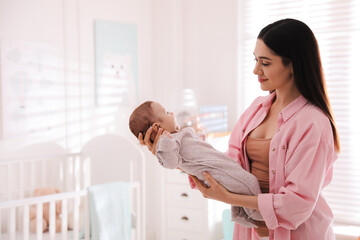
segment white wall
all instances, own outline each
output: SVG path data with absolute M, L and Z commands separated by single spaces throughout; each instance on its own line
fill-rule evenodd
M 74 151 L 78 150 L 89 139 L 102 133 L 113 132 L 128 136 L 127 119 L 132 107 L 125 109 L 110 109 L 110 121 L 102 115 L 103 108 L 94 106 L 95 65 L 94 60 L 94 35 L 93 20 L 97 19 L 133 23 L 138 25 L 139 81 L 139 103 L 150 98 L 163 103 L 170 109 L 175 109 L 179 103 L 179 93 L 184 88 L 194 88 L 197 94 L 199 105 L 218 104 L 227 104 L 229 113 L 229 128 L 233 127 L 238 117 L 236 97 L 236 48 L 236 13 L 237 9 L 236 0 L 223 1 L 219 0 L 135 0 L 131 1 L 121 0 L 55 0 L 51 1 L 41 0 L 0 0 L 0 40 L 15 40 L 53 43 L 57 50 L 62 67 L 64 94 L 67 108 L 63 123 L 64 130 L 59 137 L 53 140 Z M 148 184 L 147 195 L 148 202 L 147 213 L 147 239 L 159 239 L 160 229 L 160 208 L 159 201 L 161 193 L 160 189 L 161 181 L 160 174 L 162 170 L 152 155 L 144 148 L 148 160 L 147 173 Z M 0 153 L 31 143 L 31 139 L 0 139 Z M 0 115 L 0 137 L 2 132 L 2 115 Z
M 228 115 L 229 131 L 234 126 L 239 116 L 237 98 L 237 38 L 238 34 L 237 27 L 237 0 L 229 0 L 225 1 L 217 0 L 154 0 L 153 11 L 154 43 L 154 49 L 153 53 L 154 61 L 153 83 L 154 99 L 162 103 L 169 109 L 176 109 L 179 104 L 179 94 L 183 88 L 191 88 L 195 90 L 199 105 L 223 104 L 228 106 Z M 212 239 L 221 239 L 221 229 L 215 227 L 221 225 L 218 219 L 212 219 L 211 223 L 214 228 L 210 230 Z M 155 166 L 152 171 L 158 171 Z
M 51 42 L 58 51 L 59 55 L 63 53 L 64 38 L 63 25 L 63 15 L 62 11 L 63 7 L 62 1 L 55 1 L 51 2 L 45 1 L 10 1 L 0 0 L 0 40 L 13 40 L 34 41 Z M 12 144 L 11 141 L 6 141 L 0 140 L 0 149 L 7 148 L 21 144 L 23 140 L 19 139 Z M 1 136 L 3 131 L 3 117 L 1 114 L 0 127 Z M 1 105 L 1 111 L 3 108 L 3 104 L 7 104 L 3 101 Z M 47 18 L 47 22 L 43 20 Z M 4 69 L 0 69 L 0 71 L 4 71 Z
M 138 29 L 138 52 L 139 88 L 140 102 L 153 96 L 151 79 L 153 62 L 152 57 L 153 48 L 152 35 L 152 7 L 151 0 L 136 0 L 132 1 L 120 0 L 105 0 L 101 1 L 89 0 L 56 0 L 52 1 L 38 0 L 0 0 L 0 41 L 9 40 L 53 43 L 55 47 L 61 67 L 60 71 L 64 93 L 64 100 L 66 108 L 64 110 L 63 129 L 57 137 L 48 140 L 54 141 L 73 151 L 78 151 L 85 142 L 94 136 L 104 133 L 116 132 L 122 135 L 129 136 L 128 123 L 128 115 L 132 106 L 126 109 L 111 108 L 107 109 L 95 106 L 94 101 L 95 72 L 94 53 L 94 19 L 115 21 L 136 24 Z M 159 216 L 156 211 L 158 190 L 150 187 L 148 193 L 147 220 L 147 239 L 157 239 Z M 40 140 L 24 138 L 6 139 L 0 139 L 0 154 Z M 149 163 L 150 170 L 147 175 L 149 187 L 159 185 L 151 170 L 152 163 Z M 0 137 L 3 131 L 3 112 L 1 108 L 0 115 Z M 146 152 L 147 157 L 151 159 L 151 155 Z M 7 104 L 4 100 L 0 105 Z M 107 115 L 102 114 L 107 110 Z
M 176 108 L 179 103 L 179 94 L 182 88 L 193 88 L 197 96 L 199 105 L 223 104 L 228 106 L 229 119 L 228 121 L 230 130 L 234 125 L 239 115 L 237 103 L 237 1 L 205 0 L 154 0 L 154 69 L 154 95 L 156 100 L 166 104 L 169 109 Z
M 230 129 L 233 127 L 238 117 L 236 97 L 237 91 L 237 17 L 237 0 L 224 1 L 216 0 L 209 1 L 205 0 L 199 0 L 195 1 L 187 0 L 184 4 L 184 88 L 194 88 L 198 96 L 199 105 L 215 105 L 219 104 L 228 105 L 228 121 Z
M 124 1 L 106 0 L 102 1 L 66 0 L 57 0 L 49 2 L 44 0 L 34 0 L 30 1 L 18 0 L 14 1 L 6 0 L 0 0 L 0 40 L 9 40 L 51 43 L 55 46 L 60 67 L 59 72 L 63 80 L 65 109 L 65 116 L 63 121 L 64 129 L 59 139 L 52 139 L 72 150 L 79 150 L 82 144 L 95 135 L 112 131 L 116 131 L 122 134 L 128 134 L 127 121 L 125 125 L 122 118 L 127 118 L 129 112 L 134 106 L 124 109 L 111 108 L 110 110 L 95 106 L 94 31 L 94 19 L 115 21 L 136 24 L 138 28 L 138 47 L 139 93 L 140 97 L 139 101 L 153 97 L 151 78 L 153 61 L 152 56 L 152 11 L 151 0 Z M 0 149 L 14 147 L 39 140 L 34 138 L 26 142 L 26 136 L 22 138 L 0 140 Z M 104 110 L 111 113 L 111 119 L 104 120 Z M 0 136 L 3 131 L 3 127 L 0 123 Z

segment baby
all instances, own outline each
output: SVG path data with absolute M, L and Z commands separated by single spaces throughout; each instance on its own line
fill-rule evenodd
M 187 173 L 195 176 L 206 184 L 208 184 L 202 174 L 205 171 L 209 173 L 222 185 L 231 192 L 247 195 L 257 195 L 261 193 L 257 177 L 246 171 L 237 163 L 224 153 L 217 151 L 209 144 L 199 139 L 191 127 L 180 129 L 173 113 L 167 111 L 161 104 L 151 101 L 147 101 L 137 107 L 131 115 L 129 121 L 129 128 L 137 138 L 140 132 L 144 137 L 147 130 L 151 127 L 155 130 L 150 138 L 153 142 L 159 127 L 164 130 L 157 143 L 156 156 L 163 167 L 170 169 L 180 168 Z M 260 212 L 253 209 L 231 206 L 232 216 L 232 220 L 246 227 L 256 227 L 254 220 L 257 221 L 263 221 Z

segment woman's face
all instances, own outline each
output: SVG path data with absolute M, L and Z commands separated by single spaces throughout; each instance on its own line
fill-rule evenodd
M 279 56 L 274 54 L 265 44 L 262 39 L 257 39 L 255 48 L 254 53 L 256 64 L 253 73 L 258 76 L 258 80 L 260 83 L 262 90 L 267 91 L 286 89 L 291 89 L 295 84 L 293 74 L 292 64 L 291 63 L 286 66 L 283 65 L 282 58 Z

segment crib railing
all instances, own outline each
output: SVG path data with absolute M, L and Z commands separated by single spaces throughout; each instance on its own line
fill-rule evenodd
M 0 215 L 7 214 L 7 231 L 3 231 L 0 223 L 0 240 L 6 235 L 6 239 L 15 240 L 18 232 L 22 232 L 22 239 L 29 240 L 30 236 L 29 222 L 30 224 L 29 213 L 30 207 L 35 204 L 36 208 L 36 240 L 44 240 L 42 225 L 43 207 L 43 203 L 49 203 L 49 226 L 48 239 L 52 240 L 56 240 L 55 231 L 55 203 L 60 200 L 62 204 L 61 225 L 61 234 L 63 240 L 70 239 L 80 239 L 80 232 L 84 233 L 84 239 L 89 240 L 89 218 L 86 195 L 87 197 L 87 190 L 61 193 L 51 195 L 14 200 L 0 203 Z M 68 231 L 68 224 L 69 218 L 68 205 L 71 201 L 73 205 L 73 221 L 74 225 L 71 232 Z M 16 217 L 19 212 L 22 216 L 22 222 L 21 226 L 17 226 Z M 83 221 L 80 221 L 80 206 L 81 198 L 85 199 L 82 202 L 84 205 L 81 212 Z M 83 227 L 79 225 L 83 223 Z M 73 234 L 70 238 L 69 234 Z
M 48 157 L 39 157 L 13 158 L 0 161 L 0 240 L 16 240 L 20 239 L 27 240 L 45 240 L 90 239 L 90 220 L 87 193 L 87 189 L 90 185 L 90 159 L 85 157 L 80 154 L 64 154 Z M 141 198 L 142 186 L 131 175 L 130 180 L 131 203 L 132 203 L 131 209 L 136 215 L 136 230 L 134 233 L 137 239 L 143 239 L 145 225 L 143 223 L 144 217 Z M 34 189 L 42 187 L 51 187 L 58 188 L 62 191 L 57 194 L 33 197 Z M 49 204 L 49 230 L 43 233 L 43 218 L 44 204 Z M 61 203 L 61 232 L 56 234 L 56 207 L 57 203 Z M 30 230 L 31 226 L 30 213 L 36 209 L 36 228 L 35 232 Z M 68 228 L 69 222 L 72 223 L 71 229 Z M 134 171 L 130 166 L 130 172 Z
M 39 157 L 27 157 L 26 159 L 18 158 L 9 158 L 0 161 L 0 201 L 20 199 L 32 196 L 33 192 L 36 188 L 47 187 L 59 188 L 63 192 L 81 190 L 87 188 L 90 184 L 90 160 L 81 156 L 81 154 L 64 154 L 48 157 L 43 156 Z
M 6 229 L 2 229 L 1 222 L 0 223 L 0 240 L 16 240 L 20 239 L 25 240 L 34 239 L 34 237 L 29 235 L 36 235 L 36 240 L 65 240 L 72 239 L 77 240 L 81 239 L 90 240 L 90 219 L 87 195 L 87 190 L 79 190 L 81 191 L 68 192 L 49 195 L 15 200 L 4 202 L 0 202 L 0 220 L 3 216 L 6 220 Z M 141 224 L 142 218 L 140 208 L 140 186 L 139 182 L 132 182 L 130 187 L 132 207 L 136 214 L 136 239 L 141 239 L 143 228 Z M 61 236 L 56 236 L 55 227 L 56 210 L 55 208 L 56 202 L 61 202 L 62 207 L 61 218 Z M 42 227 L 43 205 L 47 203 L 49 204 L 49 229 L 45 238 Z M 36 232 L 32 233 L 30 230 L 30 209 L 32 206 L 36 206 Z M 72 220 L 73 224 L 71 230 L 68 229 L 68 223 Z M 70 216 L 69 212 L 69 205 L 71 205 L 72 213 Z M 20 218 L 16 216 L 21 216 Z
M 46 236 L 50 235 L 50 239 L 55 239 L 53 236 L 55 232 L 55 209 L 57 200 L 62 203 L 62 230 L 63 240 L 68 239 L 78 239 L 79 233 L 79 227 L 84 228 L 87 224 L 78 222 L 79 215 L 80 199 L 83 205 L 87 204 L 85 197 L 87 194 L 85 189 L 90 185 L 90 159 L 84 157 L 80 154 L 69 154 L 47 156 L 8 157 L 0 160 L 0 240 L 15 239 L 19 232 L 23 232 L 23 236 L 17 239 L 29 239 L 29 217 L 30 209 L 36 208 L 37 215 L 36 234 L 38 240 L 43 239 L 42 234 L 42 218 L 43 214 L 42 209 L 44 203 L 49 203 L 50 213 L 49 232 Z M 52 195 L 33 197 L 34 189 L 46 187 L 59 189 L 61 193 Z M 69 218 L 67 213 L 70 208 L 72 212 L 74 228 L 71 238 L 67 238 L 68 231 L 67 227 Z M 85 205 L 82 214 L 87 214 L 88 210 Z M 85 219 L 89 219 L 88 216 L 81 216 Z

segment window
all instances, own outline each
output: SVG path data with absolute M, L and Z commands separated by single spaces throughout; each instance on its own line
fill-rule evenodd
M 334 166 L 334 174 L 332 183 L 325 189 L 324 194 L 332 208 L 335 216 L 335 222 L 339 224 L 348 224 L 360 226 L 360 130 L 359 122 L 360 118 L 359 110 L 360 96 L 359 92 L 360 84 L 359 72 L 360 64 L 358 57 L 360 53 L 360 38 L 359 9 L 360 4 L 354 0 L 323 0 L 319 1 L 303 0 L 275 0 L 253 1 L 239 1 L 239 59 L 240 113 L 254 100 L 256 96 L 269 94 L 260 90 L 256 77 L 252 72 L 254 65 L 253 52 L 257 35 L 264 26 L 270 23 L 283 18 L 294 18 L 304 21 L 313 31 L 318 40 L 328 92 L 340 136 L 341 146 L 341 152 Z

